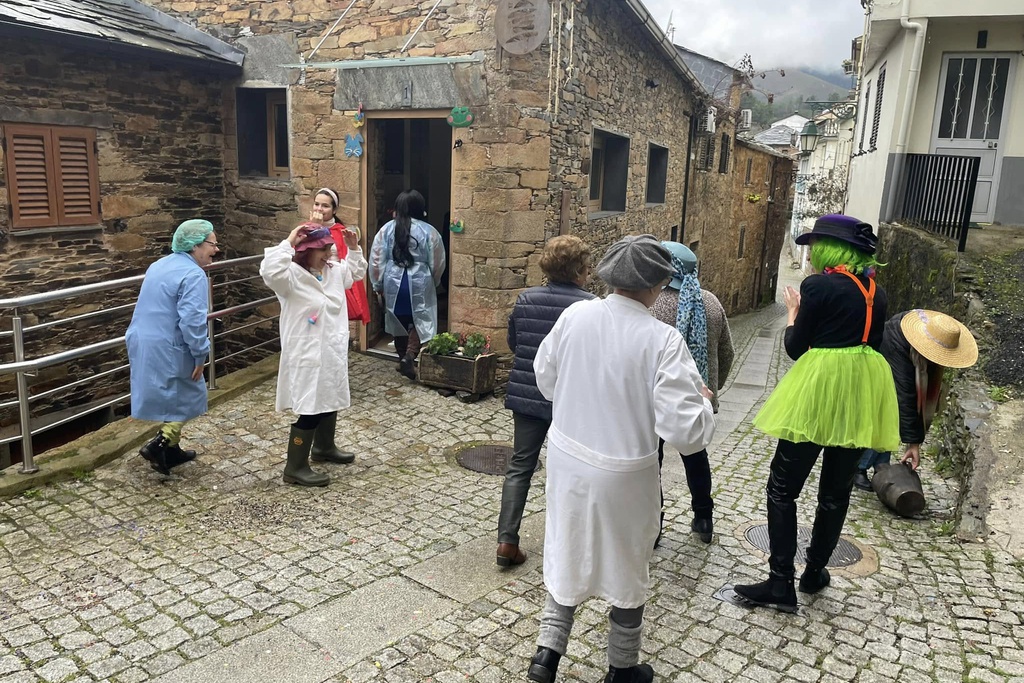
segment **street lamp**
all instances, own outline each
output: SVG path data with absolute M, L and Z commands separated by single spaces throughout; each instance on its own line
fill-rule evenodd
M 800 148 L 801 152 L 808 155 L 814 152 L 819 138 L 819 132 L 814 120 L 809 120 L 803 128 L 800 134 Z

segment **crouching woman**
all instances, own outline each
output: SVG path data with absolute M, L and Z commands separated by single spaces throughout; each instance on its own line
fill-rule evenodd
M 266 249 L 260 270 L 263 280 L 276 294 L 281 306 L 280 324 L 281 352 L 276 399 L 277 411 L 290 410 L 299 417 L 291 427 L 283 482 L 305 486 L 327 486 L 330 477 L 309 468 L 309 459 L 341 463 L 352 463 L 355 455 L 339 451 L 335 445 L 337 411 L 350 407 L 348 360 L 349 330 L 345 290 L 364 277 L 367 266 L 354 231 L 346 229 L 342 234 L 349 251 L 344 261 L 337 261 L 333 251 L 334 242 L 330 229 L 315 223 L 304 223 L 293 230 L 285 241 Z

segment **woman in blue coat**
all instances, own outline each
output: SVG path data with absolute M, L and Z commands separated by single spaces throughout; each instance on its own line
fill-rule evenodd
M 208 297 L 208 282 L 204 267 L 210 265 L 219 248 L 213 226 L 209 221 L 194 219 L 180 223 L 172 238 L 172 253 L 152 264 L 147 270 L 126 338 L 130 367 L 131 405 L 132 416 L 137 419 L 163 422 L 161 429 L 139 452 L 160 473 L 169 474 L 170 468 L 196 458 L 195 451 L 180 449 L 181 430 L 184 422 L 207 412 L 207 388 L 202 374 L 211 347 L 207 333 Z
M 395 218 L 383 226 L 375 237 L 371 251 L 369 271 L 372 286 L 385 310 L 385 331 L 394 336 L 396 352 L 400 360 L 399 371 L 411 379 L 416 379 L 415 362 L 421 345 L 436 336 L 438 324 L 436 288 L 440 283 L 446 264 L 445 252 L 441 236 L 433 226 L 419 219 L 424 215 L 425 202 L 421 194 L 413 189 L 399 194 L 395 206 Z

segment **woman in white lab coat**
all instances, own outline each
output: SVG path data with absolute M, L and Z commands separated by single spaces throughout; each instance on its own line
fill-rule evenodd
M 291 428 L 283 480 L 287 483 L 309 486 L 326 486 L 330 478 L 309 468 L 308 461 L 312 452 L 313 459 L 341 463 L 353 462 L 354 455 L 339 451 L 334 444 L 337 411 L 349 407 L 348 360 L 349 330 L 345 290 L 364 277 L 367 266 L 354 231 L 345 229 L 343 236 L 349 253 L 344 261 L 337 261 L 331 230 L 316 223 L 304 223 L 294 229 L 286 240 L 266 250 L 260 269 L 264 282 L 275 292 L 281 305 L 280 328 L 281 348 L 276 404 L 277 411 L 290 410 L 299 417 Z
M 576 606 L 592 596 L 611 603 L 606 683 L 646 683 L 654 679 L 650 665 L 638 664 L 643 614 L 649 583 L 648 566 L 659 525 L 658 437 L 682 452 L 696 452 L 708 446 L 715 430 L 709 393 L 679 331 L 653 318 L 648 309 L 674 274 L 670 254 L 652 235 L 628 236 L 610 247 L 596 272 L 614 291 L 605 299 L 579 302 L 566 309 L 539 348 L 534 363 L 538 389 L 554 406 L 548 439 L 547 509 L 543 575 L 549 596 L 542 616 L 538 647 L 528 673 L 530 680 L 546 683 L 553 680 L 560 656 L 565 652 Z

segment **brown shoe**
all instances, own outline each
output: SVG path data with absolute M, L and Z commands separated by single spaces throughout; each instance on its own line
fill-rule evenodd
M 505 543 L 499 543 L 497 549 L 497 554 L 496 561 L 498 566 L 506 567 L 524 564 L 527 558 L 526 554 L 521 550 L 517 544 Z

